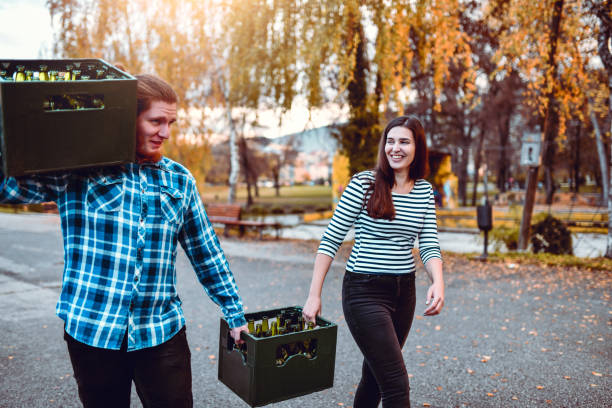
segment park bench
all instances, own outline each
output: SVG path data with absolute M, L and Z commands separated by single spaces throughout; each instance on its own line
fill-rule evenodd
M 240 205 L 234 204 L 208 204 L 206 207 L 206 211 L 210 221 L 214 224 L 224 224 L 224 235 L 228 237 L 229 231 L 232 227 L 237 227 L 241 236 L 243 236 L 246 229 L 253 229 L 258 231 L 261 239 L 262 237 L 264 229 L 273 228 L 276 230 L 276 239 L 279 239 L 280 230 L 282 227 L 280 223 L 272 223 L 260 221 L 248 220 L 242 220 L 241 217 L 242 209 Z

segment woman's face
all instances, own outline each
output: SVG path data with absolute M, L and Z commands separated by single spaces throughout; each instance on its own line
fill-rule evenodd
M 411 130 L 401 126 L 396 126 L 389 131 L 387 135 L 385 147 L 385 153 L 391 168 L 396 172 L 407 172 L 414 159 L 415 153 L 415 142 L 413 134 Z

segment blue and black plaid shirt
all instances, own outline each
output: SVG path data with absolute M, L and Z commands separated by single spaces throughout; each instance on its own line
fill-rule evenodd
M 14 178 L 0 177 L 0 203 L 32 203 L 56 201 L 60 215 L 64 244 L 64 272 L 61 294 L 56 309 L 58 316 L 64 320 L 67 333 L 80 342 L 99 348 L 119 349 L 127 331 L 129 351 L 160 345 L 168 340 L 184 326 L 185 321 L 176 287 L 175 261 L 178 241 L 188 256 L 202 285 L 211 299 L 219 305 L 231 328 L 246 324 L 242 303 L 232 273 L 205 211 L 192 176 L 184 167 L 164 157 L 160 162 L 153 164 L 131 164 L 56 174 Z

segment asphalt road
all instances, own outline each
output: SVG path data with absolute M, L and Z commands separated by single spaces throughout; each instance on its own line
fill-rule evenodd
M 417 270 L 417 316 L 404 350 L 405 361 L 411 376 L 411 398 L 413 407 L 612 407 L 611 379 L 612 353 L 612 310 L 610 303 L 612 273 L 506 264 L 483 264 L 451 256 L 445 258 L 446 306 L 441 316 L 424 318 L 422 314 L 427 283 L 424 269 Z M 79 407 L 77 391 L 62 334 L 62 321 L 53 314 L 61 283 L 63 252 L 57 216 L 33 214 L 0 214 L 0 407 Z M 303 303 L 308 290 L 313 258 L 313 243 L 294 241 L 245 241 L 224 238 L 222 245 L 227 254 L 248 312 Z M 179 289 L 187 321 L 187 332 L 192 354 L 194 402 L 196 407 L 248 407 L 243 401 L 217 380 L 219 321 L 219 309 L 206 296 L 182 252 L 177 263 Z M 342 317 L 340 291 L 344 264 L 337 259 L 328 276 L 323 295 L 323 315 L 339 325 L 334 388 L 272 405 L 276 407 L 350 407 L 359 377 L 361 358 Z M 141 406 L 134 391 L 132 407 Z

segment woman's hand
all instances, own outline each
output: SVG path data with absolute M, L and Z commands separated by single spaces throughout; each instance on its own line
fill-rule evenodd
M 321 315 L 321 298 L 317 296 L 309 296 L 303 308 L 302 312 L 303 318 L 308 322 L 312 322 L 316 323 L 316 316 Z
M 440 313 L 444 305 L 444 282 L 434 282 L 429 288 L 427 293 L 426 300 L 425 304 L 430 306 L 424 312 L 424 316 L 431 316 L 436 315 Z

